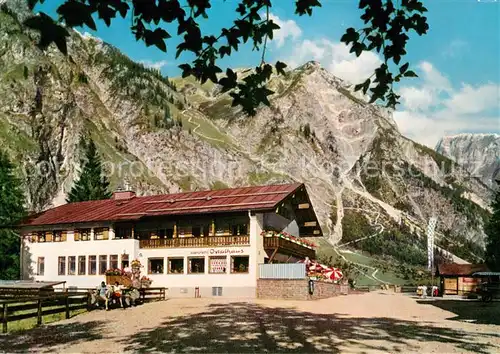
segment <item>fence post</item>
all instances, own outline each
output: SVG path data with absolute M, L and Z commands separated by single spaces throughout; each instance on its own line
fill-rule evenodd
M 39 297 L 38 302 L 37 320 L 37 325 L 41 325 L 42 323 L 42 299 L 40 298 Z
M 8 311 L 8 304 L 3 304 L 3 314 L 2 323 L 3 321 L 2 327 L 2 331 L 3 333 L 7 333 L 7 327 L 8 317 L 7 319 Z
M 69 303 L 69 296 L 67 293 L 65 296 L 66 303 L 65 301 L 66 309 L 66 319 L 69 319 L 70 318 Z
M 90 311 L 91 309 L 91 296 L 90 292 L 87 292 L 87 311 Z

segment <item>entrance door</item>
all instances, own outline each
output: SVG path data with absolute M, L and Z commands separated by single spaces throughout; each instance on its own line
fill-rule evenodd
M 451 295 L 457 295 L 458 293 L 458 278 L 445 278 L 444 281 L 444 294 Z

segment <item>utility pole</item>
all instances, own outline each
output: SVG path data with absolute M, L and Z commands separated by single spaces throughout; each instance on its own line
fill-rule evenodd
M 431 286 L 434 286 L 434 252 L 434 233 L 437 222 L 437 217 L 434 216 L 430 218 L 427 230 L 428 262 L 428 270 L 430 270 L 431 274 Z

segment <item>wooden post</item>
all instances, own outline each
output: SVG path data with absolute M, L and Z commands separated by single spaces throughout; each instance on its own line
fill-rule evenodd
M 66 313 L 66 319 L 69 319 L 70 318 L 69 301 L 69 296 L 67 293 L 65 296 Z
M 211 222 L 211 236 L 215 236 L 215 219 L 212 219 Z
M 37 323 L 38 326 L 42 324 L 42 300 L 40 297 L 38 300 Z
M 86 299 L 87 305 L 87 311 L 90 311 L 91 309 L 91 295 L 89 291 L 87 291 L 87 295 Z
M 173 238 L 177 238 L 178 237 L 177 232 L 177 222 L 174 223 L 173 232 Z
M 8 313 L 8 304 L 4 304 L 3 307 L 3 316 L 2 320 L 3 324 L 2 327 L 2 331 L 3 333 L 7 333 L 7 327 L 8 317 L 7 319 Z

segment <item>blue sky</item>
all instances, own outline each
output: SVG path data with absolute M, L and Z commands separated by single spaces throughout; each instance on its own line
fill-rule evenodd
M 402 133 L 432 147 L 440 136 L 464 132 L 500 132 L 500 1 L 490 0 L 428 0 L 423 2 L 428 9 L 429 33 L 423 37 L 413 36 L 408 45 L 408 54 L 406 58 L 420 77 L 404 81 L 398 89 L 402 96 L 402 104 L 394 115 Z M 360 26 L 360 11 L 355 0 L 322 0 L 322 9 L 317 9 L 312 17 L 294 15 L 294 0 L 275 0 L 271 12 L 274 19 L 282 28 L 270 44 L 267 55 L 267 61 L 283 60 L 294 67 L 314 58 L 337 76 L 354 83 L 362 81 L 379 63 L 379 57 L 374 54 L 363 55 L 360 59 L 353 57 L 339 41 L 346 28 Z M 171 48 L 166 54 L 153 47 L 148 48 L 141 42 L 136 42 L 129 29 L 131 19 L 117 19 L 111 28 L 107 28 L 102 22 L 98 22 L 98 32 L 93 32 L 88 29 L 82 29 L 116 46 L 133 59 L 160 68 L 164 74 L 171 76 L 180 75 L 174 56 L 177 42 L 175 36 L 166 43 Z M 230 25 L 238 2 L 234 0 L 214 0 L 209 19 L 204 21 L 203 28 L 216 35 L 222 26 Z M 240 52 L 221 64 L 236 67 L 254 66 L 259 62 L 260 54 L 252 51 L 249 45 Z M 53 14 L 58 0 L 42 5 L 39 9 Z

